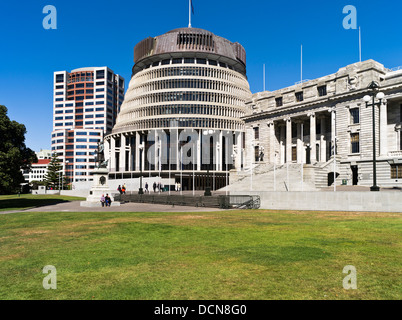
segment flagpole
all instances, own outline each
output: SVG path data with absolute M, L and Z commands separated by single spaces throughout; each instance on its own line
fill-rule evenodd
M 265 64 L 263 64 L 263 91 L 267 90 L 266 89 L 265 84 Z
M 191 28 L 191 0 L 189 0 L 189 23 L 188 28 Z
M 301 84 L 303 81 L 303 47 L 301 44 Z
M 362 61 L 361 50 L 361 27 L 359 27 L 359 58 L 360 62 Z

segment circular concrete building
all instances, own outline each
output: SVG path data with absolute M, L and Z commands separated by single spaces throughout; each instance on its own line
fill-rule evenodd
M 110 179 L 133 179 L 141 176 L 150 178 L 165 179 L 164 185 L 172 185 L 180 179 L 183 190 L 202 189 L 209 183 L 215 190 L 227 184 L 226 171 L 235 168 L 241 168 L 242 158 L 244 123 L 241 119 L 247 112 L 245 102 L 251 95 L 246 75 L 246 56 L 244 48 L 237 42 L 233 43 L 206 30 L 194 28 L 180 28 L 168 32 L 160 36 L 145 38 L 134 47 L 134 65 L 132 69 L 132 77 L 112 133 L 105 138 L 105 156 L 109 161 Z M 183 137 L 181 143 L 177 138 L 188 132 L 187 142 L 194 142 L 195 149 L 191 151 L 185 150 L 185 157 L 190 157 L 191 161 L 183 161 Z M 211 138 L 208 150 L 210 161 L 205 161 L 206 146 L 204 138 Z

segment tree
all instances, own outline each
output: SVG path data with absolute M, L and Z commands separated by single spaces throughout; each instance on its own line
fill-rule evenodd
M 54 189 L 59 189 L 60 183 L 62 183 L 62 174 L 61 169 L 62 171 L 62 165 L 61 165 L 56 153 L 53 153 L 52 156 L 51 160 L 48 165 L 47 172 L 44 178 L 45 184 L 46 182 L 47 187 L 50 187 Z
M 20 189 L 20 184 L 25 182 L 21 169 L 29 169 L 32 163 L 38 161 L 35 152 L 25 146 L 25 142 L 26 126 L 15 121 L 11 121 L 7 115 L 8 109 L 4 106 L 0 104 L 0 194 L 8 194 L 18 192 Z

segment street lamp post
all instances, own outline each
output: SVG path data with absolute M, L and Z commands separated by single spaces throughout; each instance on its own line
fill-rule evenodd
M 143 193 L 142 182 L 142 160 L 144 145 L 142 144 L 139 145 L 140 155 L 140 164 L 139 162 L 140 168 L 140 187 L 138 193 L 138 194 L 142 195 L 144 192 Z
M 369 95 L 364 96 L 363 100 L 365 101 L 367 107 L 371 106 L 372 108 L 372 120 L 373 142 L 373 185 L 374 186 L 370 187 L 370 191 L 380 191 L 380 189 L 378 185 L 377 187 L 376 166 L 376 150 L 375 127 L 375 107 L 381 105 L 385 95 L 384 94 L 383 92 L 378 92 L 380 85 L 376 82 L 374 81 L 367 87 L 372 90 L 372 92 L 371 96 Z M 375 98 L 376 98 L 380 101 L 379 102 L 375 102 Z M 369 104 L 369 102 L 371 99 L 373 103 Z

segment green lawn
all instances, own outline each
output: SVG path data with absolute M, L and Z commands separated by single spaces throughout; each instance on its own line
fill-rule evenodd
M 0 215 L 0 299 L 402 299 L 401 270 L 401 214 L 389 213 L 277 212 L 262 210 L 245 210 L 204 213 L 115 213 L 103 212 L 81 213 L 17 213 Z M 357 290 L 346 290 L 342 288 L 343 267 L 351 264 L 357 268 Z M 42 268 L 47 265 L 54 265 L 57 270 L 57 290 L 45 290 L 42 286 L 43 275 Z
M 0 196 L 0 211 L 22 210 L 31 208 L 57 204 L 63 202 L 85 200 L 85 198 L 77 197 L 66 196 L 54 195 L 41 195 L 23 194 L 19 196 L 17 195 L 4 195 Z

